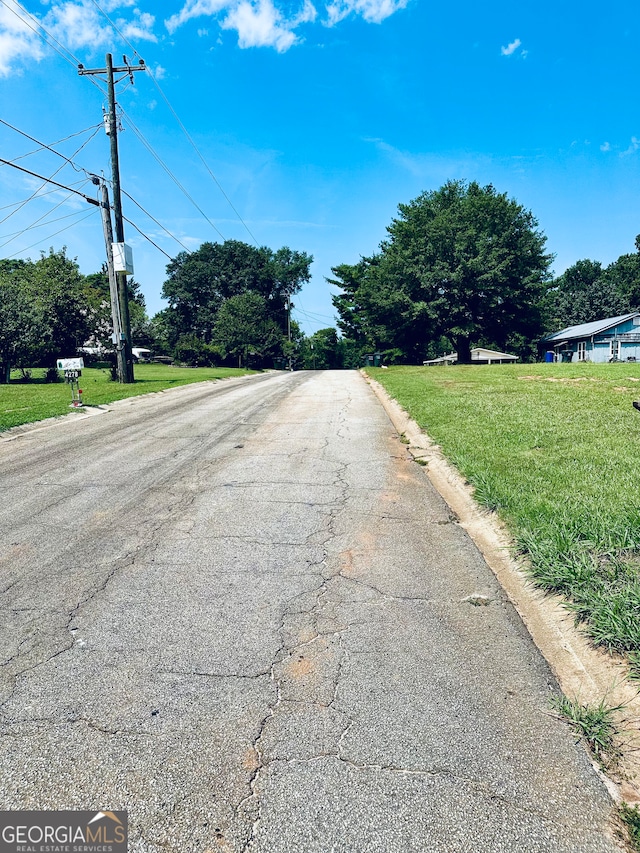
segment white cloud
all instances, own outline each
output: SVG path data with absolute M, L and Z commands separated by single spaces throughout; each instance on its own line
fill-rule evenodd
M 259 0 L 256 4 L 247 0 L 241 0 L 235 8 L 231 9 L 221 24 L 223 29 L 235 29 L 238 33 L 238 44 L 242 48 L 268 46 L 275 47 L 278 52 L 283 52 L 289 49 L 297 39 L 296 35 L 286 26 L 282 26 L 282 16 L 270 0 Z
M 290 26 L 295 27 L 301 24 L 314 22 L 317 17 L 317 11 L 314 5 L 308 0 L 304 0 L 303 8 L 300 11 L 291 21 Z
M 611 151 L 611 146 L 609 142 L 605 141 L 604 143 L 600 145 L 600 150 L 603 152 L 607 152 Z
M 38 61 L 43 58 L 44 54 L 41 40 L 22 19 L 24 13 L 10 0 L 5 0 L 7 5 L 0 5 L 0 77 L 5 77 L 16 71 L 15 64 L 17 60 L 33 60 Z
M 205 37 L 209 35 L 209 30 L 205 28 L 199 28 L 197 31 L 197 35 L 200 37 Z
M 408 0 L 336 0 L 326 6 L 328 26 L 333 26 L 351 14 L 361 15 L 365 21 L 372 23 L 379 23 L 407 5 Z
M 118 27 L 127 39 L 136 41 L 143 40 L 157 42 L 157 38 L 153 32 L 153 28 L 155 21 L 155 17 L 148 13 L 144 13 L 135 8 L 134 13 L 136 19 L 130 22 L 120 19 L 118 21 Z
M 301 25 L 317 21 L 318 12 L 312 0 L 302 0 L 302 6 L 296 14 L 286 14 L 271 0 L 188 0 L 180 11 L 166 20 L 165 24 L 170 34 L 186 22 L 197 17 L 207 16 L 215 18 L 224 14 L 220 23 L 221 29 L 235 29 L 238 33 L 238 42 L 241 48 L 263 46 L 270 46 L 283 53 L 300 39 L 295 31 Z M 358 15 L 368 22 L 379 23 L 406 5 L 410 0 L 331 0 L 326 6 L 326 19 L 322 22 L 331 27 L 350 15 Z M 207 29 L 198 29 L 198 35 L 208 35 Z
M 517 38 L 506 47 L 502 46 L 501 49 L 501 55 L 505 56 L 509 56 L 513 54 L 521 45 L 521 39 Z
M 179 26 L 194 18 L 202 16 L 215 16 L 223 10 L 229 5 L 229 0 L 187 0 L 187 2 L 180 12 L 165 20 L 165 25 L 171 35 Z
M 94 6 L 84 3 L 67 2 L 52 6 L 43 21 L 47 29 L 53 33 L 57 39 L 72 50 L 89 47 L 96 48 L 110 42 L 112 38 L 112 30 Z
M 40 36 L 39 24 L 73 52 L 82 49 L 92 51 L 113 44 L 114 36 L 112 27 L 91 0 L 42 0 L 42 5 L 49 7 L 43 16 L 29 15 L 12 0 L 3 0 L 0 10 L 0 77 L 19 71 L 19 64 L 34 60 L 39 61 L 47 55 L 47 50 Z M 136 41 L 158 41 L 152 30 L 156 21 L 153 15 L 139 10 L 135 5 L 138 0 L 102 0 L 101 7 L 108 14 L 118 10 L 133 10 L 126 15 L 120 15 L 115 24 L 126 38 Z
M 635 153 L 640 147 L 640 139 L 633 136 L 630 143 L 629 148 L 625 151 L 621 153 L 621 156 L 626 156 Z
M 166 69 L 162 66 L 160 64 L 156 64 L 156 66 L 150 69 L 152 76 L 157 80 L 163 80 L 166 76 Z

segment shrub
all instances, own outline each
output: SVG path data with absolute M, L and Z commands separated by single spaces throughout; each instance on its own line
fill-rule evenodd
M 55 367 L 49 367 L 45 370 L 44 377 L 44 383 L 57 383 L 63 380 L 57 368 Z

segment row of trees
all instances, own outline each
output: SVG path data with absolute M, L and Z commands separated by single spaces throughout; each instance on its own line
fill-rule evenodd
M 58 251 L 51 250 L 36 261 L 24 260 L 0 260 L 0 381 L 8 381 L 11 366 L 24 368 L 36 365 L 53 366 L 57 357 L 74 353 L 87 342 L 96 346 L 110 346 L 111 322 L 108 278 L 105 271 L 85 276 L 80 273 L 77 262 L 67 257 L 65 248 Z M 145 335 L 147 322 L 144 299 L 136 282 L 130 279 L 129 288 L 132 328 L 137 336 Z
M 311 255 L 284 247 L 276 251 L 233 240 L 203 244 L 194 253 L 182 252 L 169 263 L 162 293 L 169 305 L 149 321 L 138 284 L 129 279 L 133 342 L 190 364 L 292 365 L 307 368 L 357 368 L 365 352 L 381 351 L 386 361 L 418 362 L 455 348 L 460 362 L 470 361 L 471 347 L 481 345 L 514 352 L 524 359 L 536 357 L 536 344 L 544 334 L 574 324 L 626 313 L 640 305 L 640 236 L 635 251 L 604 267 L 598 261 L 580 260 L 554 280 L 549 272 L 553 256 L 546 251 L 546 238 L 532 214 L 493 187 L 452 180 L 436 191 L 426 192 L 399 208 L 377 253 L 354 264 L 335 266 L 329 282 L 339 290 L 332 298 L 339 317 L 339 331 L 328 327 L 307 338 L 290 318 L 292 298 L 310 278 Z M 0 260 L 0 381 L 8 379 L 10 367 L 53 366 L 56 356 L 67 355 L 88 344 L 104 349 L 111 348 L 111 321 L 108 279 L 104 270 L 85 277 L 64 250 L 52 250 L 36 261 Z
M 553 258 L 546 250 L 546 239 L 533 215 L 514 200 L 488 186 L 452 180 L 436 191 L 425 192 L 408 204 L 399 204 L 399 214 L 387 228 L 388 235 L 377 253 L 352 265 L 345 264 L 332 268 L 334 277 L 327 280 L 340 291 L 333 299 L 342 333 L 362 351 L 381 350 L 387 360 L 418 362 L 454 349 L 461 363 L 469 362 L 471 347 L 481 345 L 517 353 L 523 359 L 535 358 L 537 341 L 545 334 L 570 325 L 625 313 L 640 305 L 640 253 L 625 255 L 606 268 L 596 261 L 579 261 L 554 281 L 549 271 Z
M 133 345 L 146 345 L 189 364 L 250 363 L 257 367 L 288 362 L 300 349 L 304 337 L 295 323 L 289 323 L 291 298 L 310 277 L 311 256 L 284 247 L 275 252 L 265 247 L 255 248 L 239 241 L 227 241 L 220 244 L 204 243 L 196 252 L 179 254 L 168 266 L 163 295 L 170 305 L 149 321 L 138 284 L 132 279 L 128 280 Z M 105 353 L 112 349 L 112 328 L 108 277 L 105 271 L 82 276 L 76 261 L 67 257 L 66 250 L 51 250 L 36 261 L 0 260 L 0 381 L 8 381 L 11 367 L 53 366 L 57 357 L 70 355 L 87 346 Z

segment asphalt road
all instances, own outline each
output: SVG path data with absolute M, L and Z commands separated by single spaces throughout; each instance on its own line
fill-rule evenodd
M 354 372 L 280 374 L 189 387 L 116 405 L 102 416 L 68 419 L 0 443 L 0 809 L 127 809 L 131 850 L 240 853 L 607 853 L 617 849 L 608 826 L 613 803 L 566 726 L 549 712 L 554 679 L 480 555 L 400 441 L 363 377 Z

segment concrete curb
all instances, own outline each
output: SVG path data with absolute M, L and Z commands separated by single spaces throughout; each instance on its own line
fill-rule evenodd
M 408 442 L 407 449 L 416 461 L 423 465 L 429 479 L 457 517 L 460 525 L 473 540 L 522 619 L 534 642 L 548 663 L 565 695 L 585 703 L 598 703 L 604 699 L 611 706 L 624 705 L 625 751 L 620 778 L 610 779 L 594 764 L 614 799 L 632 804 L 640 804 L 640 759 L 637 754 L 640 717 L 640 694 L 626 677 L 628 670 L 627 664 L 590 645 L 587 637 L 575 627 L 573 618 L 564 607 L 560 597 L 546 594 L 529 581 L 522 563 L 513 559 L 514 542 L 496 516 L 478 505 L 473 497 L 473 490 L 456 469 L 447 462 L 440 449 L 420 428 L 378 382 L 361 372 L 382 404 L 398 434 Z

